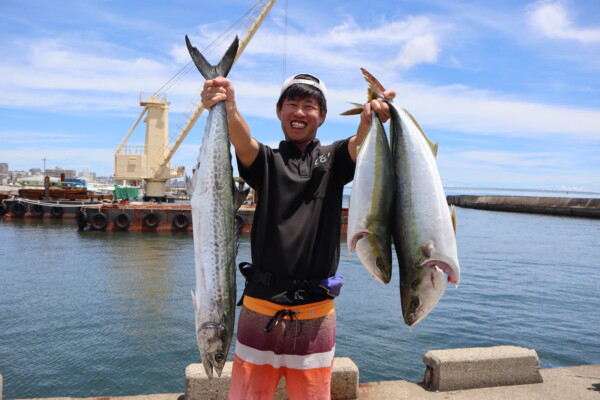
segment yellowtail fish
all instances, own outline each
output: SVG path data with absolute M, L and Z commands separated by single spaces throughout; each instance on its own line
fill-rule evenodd
M 394 176 L 391 153 L 384 127 L 376 113 L 372 111 L 372 121 L 369 130 L 358 151 L 355 174 L 352 186 L 348 216 L 347 244 L 350 253 L 355 251 L 362 264 L 375 279 L 385 284 L 390 283 L 392 268 L 391 231 L 393 214 Z
M 446 281 L 458 285 L 460 278 L 460 271 L 456 241 L 456 220 L 454 208 L 449 209 L 436 162 L 437 146 L 429 140 L 419 125 L 409 112 L 396 106 L 393 102 L 389 102 L 391 117 L 390 130 L 393 164 L 396 177 L 395 194 L 395 215 L 392 234 L 400 269 L 400 289 L 403 317 L 406 324 L 412 326 L 425 318 L 437 304 L 445 291 Z M 382 97 L 383 87 L 368 71 L 361 69 L 373 92 Z

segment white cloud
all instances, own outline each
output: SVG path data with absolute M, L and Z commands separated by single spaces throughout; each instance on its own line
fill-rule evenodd
M 575 139 L 595 141 L 600 140 L 600 110 L 591 108 L 579 108 L 522 101 L 495 93 L 482 91 L 460 86 L 442 87 L 430 87 L 419 85 L 400 85 L 397 89 L 400 94 L 396 103 L 410 110 L 419 121 L 423 121 L 423 125 L 447 131 L 475 133 L 480 134 L 496 134 L 504 137 L 525 138 L 544 138 L 554 135 L 566 136 Z
M 483 150 L 481 151 L 468 151 L 460 152 L 455 155 L 466 161 L 490 164 L 503 167 L 530 168 L 557 167 L 556 161 L 560 158 L 560 153 L 536 152 L 517 152 L 505 151 Z
M 550 38 L 557 39 L 573 40 L 584 43 L 600 43 L 600 27 L 586 28 L 581 28 L 576 26 L 564 1 L 560 0 L 541 0 L 531 5 L 529 11 L 529 22 L 533 29 Z
M 416 65 L 423 63 L 434 63 L 437 59 L 440 49 L 438 45 L 436 36 L 432 34 L 426 34 L 412 38 L 405 43 L 399 55 L 392 65 L 400 67 L 404 69 L 408 69 Z
M 600 186 L 596 178 L 600 172 L 600 166 L 581 161 L 578 157 L 566 152 L 552 151 L 496 151 L 492 150 L 460 151 L 451 152 L 446 149 L 438 154 L 438 165 L 444 186 L 472 186 L 518 188 L 550 188 L 559 189 L 567 187 L 576 187 L 580 190 L 600 190 Z

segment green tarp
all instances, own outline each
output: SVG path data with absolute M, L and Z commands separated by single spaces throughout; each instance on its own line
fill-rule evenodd
M 137 200 L 138 196 L 138 192 L 139 188 L 133 187 L 121 187 L 117 184 L 115 184 L 114 199 L 129 200 Z

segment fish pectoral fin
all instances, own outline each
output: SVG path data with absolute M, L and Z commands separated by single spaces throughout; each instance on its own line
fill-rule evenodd
M 191 290 L 191 292 L 193 303 L 194 309 L 194 313 L 195 319 L 194 317 L 197 336 L 199 331 L 200 325 L 197 302 L 195 294 L 193 290 Z
M 344 116 L 351 115 L 355 115 L 359 114 L 363 111 L 364 107 L 364 105 L 362 104 L 350 102 L 346 102 L 356 107 L 339 114 L 342 115 L 346 115 Z
M 421 245 L 420 247 L 422 255 L 427 259 L 431 257 L 432 252 L 435 247 L 433 241 L 429 240 L 428 241 Z

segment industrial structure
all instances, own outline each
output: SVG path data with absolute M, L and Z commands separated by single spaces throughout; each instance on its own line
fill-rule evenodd
M 123 141 L 118 147 L 115 153 L 115 180 L 122 180 L 138 182 L 145 181 L 145 200 L 165 201 L 165 185 L 167 180 L 184 176 L 185 167 L 171 167 L 170 160 L 195 124 L 204 109 L 200 101 L 192 101 L 184 115 L 184 122 L 180 125 L 179 131 L 173 143 L 169 143 L 169 127 L 168 118 L 169 104 L 166 98 L 166 93 L 158 92 L 151 94 L 140 94 L 140 105 L 144 108 Z M 242 26 L 246 31 L 245 35 L 240 39 L 238 52 L 235 58 L 236 62 L 277 0 L 260 0 L 246 13 L 247 17 L 242 22 Z M 140 146 L 128 146 L 127 141 L 145 114 L 144 121 L 146 125 L 145 144 Z

